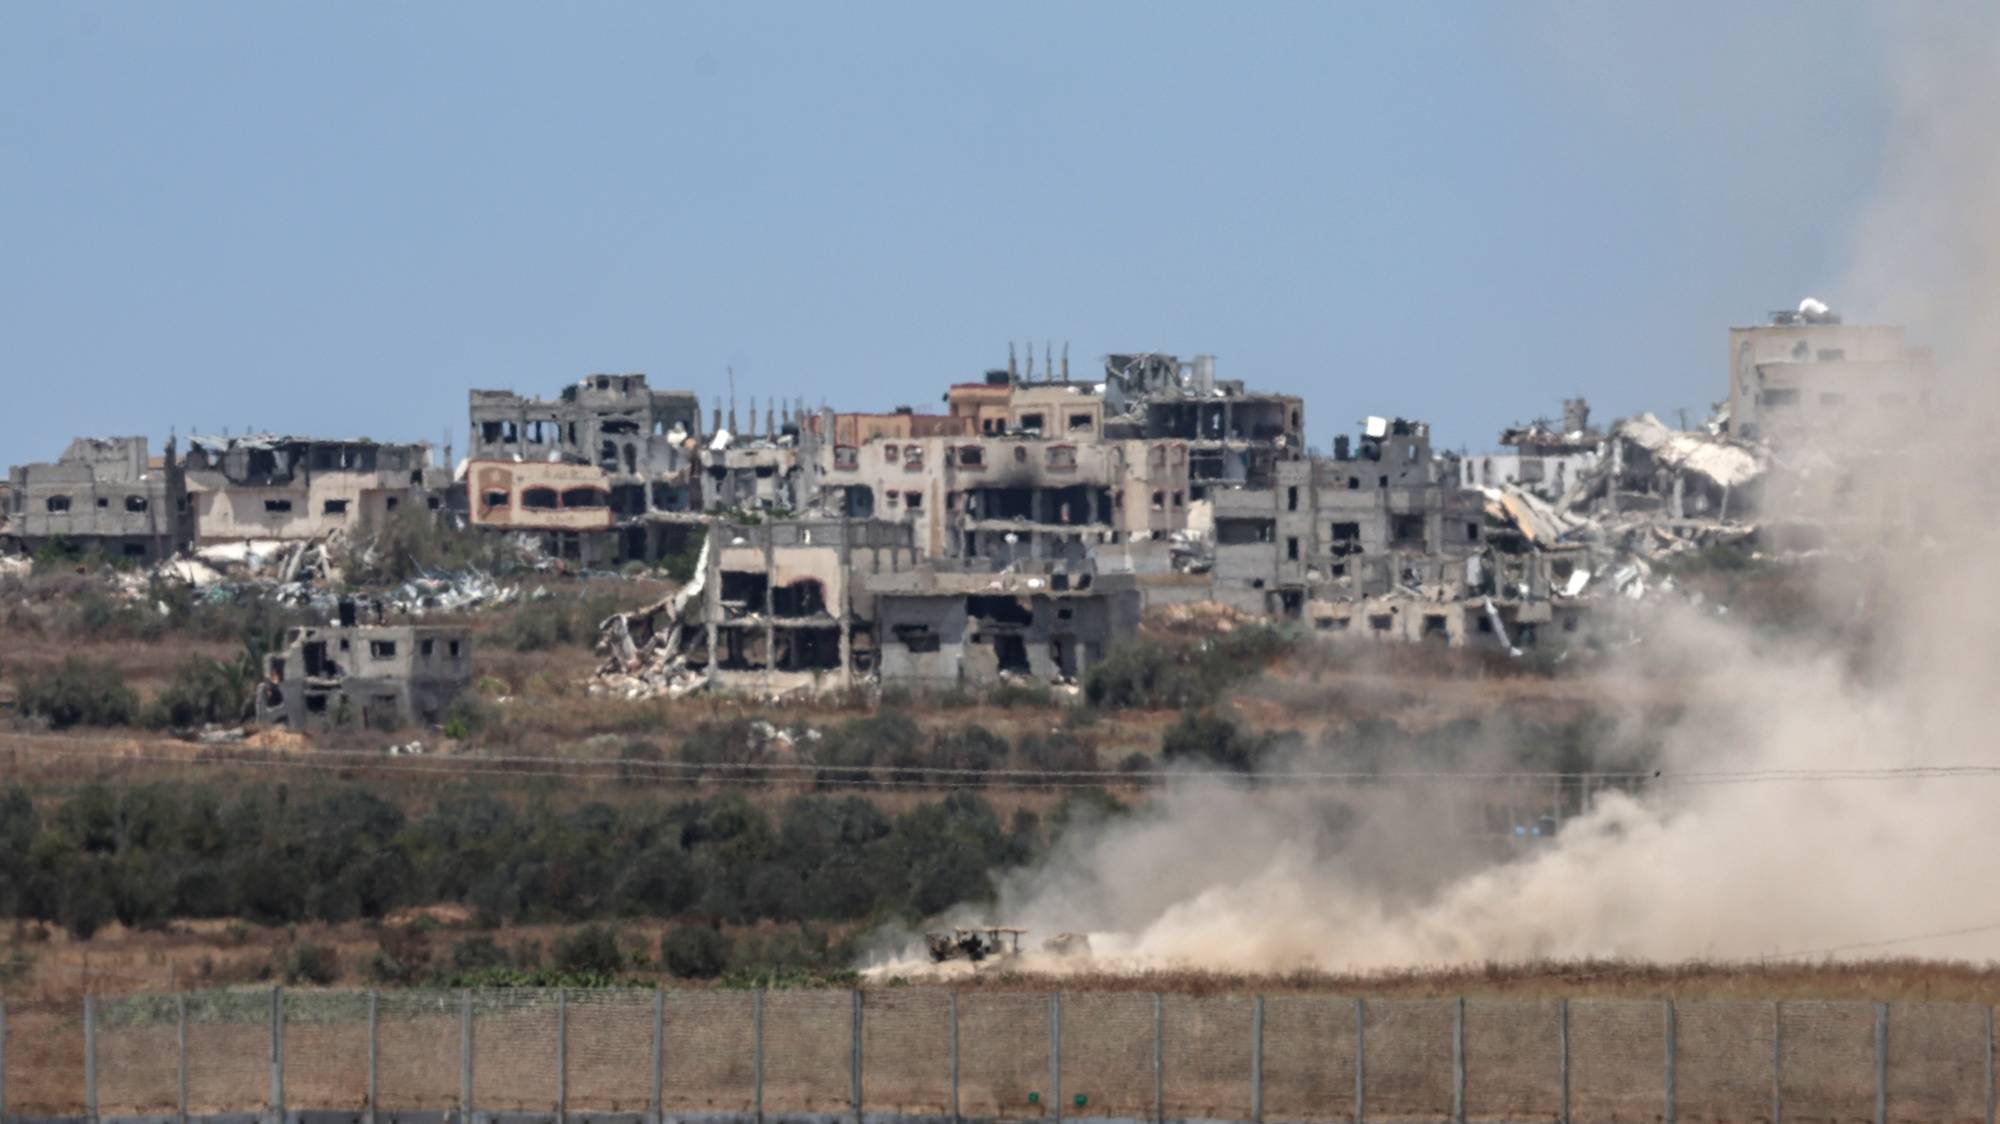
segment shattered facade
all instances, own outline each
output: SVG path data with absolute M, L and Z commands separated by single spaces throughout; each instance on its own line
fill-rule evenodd
M 265 657 L 264 679 L 256 691 L 257 718 L 261 723 L 314 732 L 354 722 L 369 730 L 394 730 L 413 725 L 437 725 L 444 721 L 452 702 L 472 681 L 470 630 L 453 626 L 365 623 L 365 615 L 353 601 L 342 601 L 334 625 L 289 629 L 282 649 Z
M 171 439 L 158 462 L 149 456 L 146 437 L 120 438 L 75 438 L 56 462 L 15 466 L 10 471 L 0 516 L 0 542 L 12 542 L 18 550 L 32 552 L 57 543 L 109 557 L 157 563 L 188 547 L 194 535 L 184 473 Z
M 705 540 L 696 579 L 668 599 L 606 621 L 600 647 L 606 658 L 598 679 L 599 689 L 635 697 L 707 689 L 739 690 L 774 696 L 849 687 L 862 682 L 927 686 L 998 681 L 1005 674 L 1051 680 L 1079 677 L 1117 638 L 1137 630 L 1140 596 L 1130 576 L 1103 576 L 1053 565 L 1013 568 L 1002 574 L 924 556 L 908 523 L 879 520 L 800 520 L 764 524 L 716 523 Z
M 390 444 L 365 439 L 341 440 L 260 434 L 230 438 L 192 437 L 184 468 L 197 542 L 314 540 L 380 526 L 401 510 L 440 511 L 450 484 L 448 471 L 434 466 L 431 446 L 424 443 Z
M 718 406 L 711 432 L 703 434 L 699 401 L 692 392 L 651 389 L 644 374 L 593 374 L 564 389 L 556 400 L 523 397 L 509 390 L 472 390 L 469 403 L 471 450 L 464 472 L 468 520 L 475 526 L 536 536 L 547 554 L 589 566 L 655 561 L 686 549 L 691 531 L 716 511 L 778 511 L 796 507 L 796 427 L 791 406 L 785 406 L 783 426 L 772 415 L 761 434 L 738 436 L 733 407 L 726 427 Z M 750 430 L 758 429 L 753 400 Z
M 1559 499 L 1578 475 L 1596 466 L 1606 435 L 1591 425 L 1589 403 L 1581 397 L 1564 400 L 1560 420 L 1538 418 L 1528 424 L 1511 426 L 1502 432 L 1498 443 L 1507 451 L 1466 457 L 1461 462 L 1463 486 L 1475 489 L 1505 484 L 1516 485 L 1546 499 Z
M 1795 311 L 1772 312 L 1764 324 L 1729 330 L 1730 379 L 1725 431 L 1737 439 L 1785 445 L 1828 434 L 1838 439 L 1896 428 L 1930 404 L 1937 378 L 1929 349 L 1908 346 L 1902 326 L 1847 324 L 1824 304 L 1809 298 Z

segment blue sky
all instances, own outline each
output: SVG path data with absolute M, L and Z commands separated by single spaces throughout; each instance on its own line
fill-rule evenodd
M 936 404 L 945 383 L 1004 362 L 1008 340 L 1065 341 L 1084 370 L 1109 350 L 1213 352 L 1221 375 L 1305 395 L 1315 445 L 1374 412 L 1424 417 L 1449 446 L 1488 447 L 1498 427 L 1587 392 L 1601 415 L 1701 408 L 1725 392 L 1724 328 L 1828 289 L 1877 180 L 1889 107 L 1880 12 L 1840 3 L 1513 6 L 1509 4 L 532 5 L 478 4 L 11 4 L 0 10 L 0 413 L 0 464 L 54 456 L 73 434 L 276 431 L 463 442 L 468 387 L 548 394 L 586 372 L 644 370 L 657 384 L 719 394 L 733 365 L 740 397 L 798 394 L 853 409 Z

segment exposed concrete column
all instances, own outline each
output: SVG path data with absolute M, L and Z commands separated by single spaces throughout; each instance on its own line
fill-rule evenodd
M 703 553 L 707 561 L 704 574 L 704 591 L 708 672 L 711 684 L 715 682 L 718 671 L 717 655 L 718 623 L 722 612 L 720 588 L 720 557 L 723 547 L 721 536 L 727 524 L 717 521 L 706 525 L 707 548 Z
M 763 562 L 766 579 L 766 590 L 764 606 L 765 664 L 765 678 L 767 690 L 771 688 L 776 670 L 777 655 L 775 641 L 776 630 L 773 618 L 775 605 L 775 576 L 774 525 L 764 523 Z
M 1610 474 L 1607 489 L 1607 508 L 1610 514 L 1618 515 L 1618 492 L 1624 468 L 1623 440 L 1614 437 L 1612 441 L 1612 470 Z
M 841 597 L 834 610 L 838 615 L 840 681 L 843 686 L 850 686 L 855 682 L 852 664 L 855 572 L 852 563 L 852 525 L 844 514 L 840 524 L 841 539 L 838 552 L 840 569 Z

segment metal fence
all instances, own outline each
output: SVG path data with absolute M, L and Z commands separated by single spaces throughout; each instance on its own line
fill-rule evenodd
M 1957 1004 L 1579 1000 L 1366 1000 L 1316 996 L 1208 997 L 1112 992 L 1049 994 L 891 987 L 866 991 L 240 991 L 0 1005 L 0 1115 L 8 1122 L 56 1119 L 173 1122 L 208 1116 L 308 1124 L 516 1124 L 584 1118 L 644 1124 L 691 1120 L 840 1118 L 1383 1121 L 1995 1121 L 1994 1009 Z

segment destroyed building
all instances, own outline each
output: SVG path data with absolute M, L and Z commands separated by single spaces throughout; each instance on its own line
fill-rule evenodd
M 716 523 L 704 544 L 696 579 L 670 598 L 605 622 L 600 689 L 633 696 L 711 689 L 750 691 L 772 696 L 848 687 L 860 682 L 913 686 L 993 682 L 1007 674 L 1051 680 L 1077 677 L 1117 640 L 1137 629 L 1140 599 L 1130 576 L 1102 576 L 1051 565 L 995 573 L 926 557 L 915 547 L 912 524 L 887 520 L 799 520 L 760 524 Z
M 1214 599 L 1244 612 L 1301 619 L 1306 601 L 1387 595 L 1416 560 L 1427 557 L 1460 558 L 1481 548 L 1483 512 L 1478 497 L 1458 487 L 1456 466 L 1433 456 L 1426 424 L 1402 419 L 1368 418 L 1358 440 L 1337 436 L 1332 458 L 1302 457 L 1275 462 L 1268 487 L 1245 485 L 1216 489 L 1214 496 Z
M 769 523 L 715 523 L 702 544 L 694 579 L 674 595 L 636 612 L 619 614 L 605 622 L 600 646 L 607 658 L 598 680 L 601 688 L 629 695 L 680 694 L 699 689 L 745 690 L 771 695 L 844 687 L 875 675 L 877 660 L 874 602 L 866 583 L 869 576 L 914 568 L 923 563 L 908 524 L 874 520 L 795 519 Z
M 1784 445 L 1831 433 L 1837 440 L 1894 430 L 1930 405 L 1937 378 L 1929 349 L 1908 346 L 1902 326 L 1847 324 L 1822 302 L 1807 297 L 1796 310 L 1773 311 L 1764 324 L 1729 329 L 1730 384 L 1723 430 L 1735 438 Z
M 75 438 L 55 462 L 14 466 L 9 473 L 0 520 L 0 553 L 9 549 L 32 553 L 53 545 L 119 559 L 156 563 L 187 547 L 193 538 L 193 523 L 183 471 L 171 439 L 160 459 L 150 458 L 145 437 Z
M 288 629 L 281 649 L 265 657 L 264 680 L 256 690 L 256 714 L 261 723 L 317 732 L 354 722 L 369 730 L 390 731 L 413 725 L 437 725 L 443 722 L 453 701 L 472 682 L 470 630 L 462 627 L 386 623 L 378 613 L 374 622 L 365 621 L 366 611 L 351 600 L 342 600 L 335 624 Z
M 760 431 L 753 399 L 748 433 L 739 429 L 733 405 L 726 423 L 718 405 L 710 432 L 703 434 L 699 402 L 692 392 L 651 389 L 644 374 L 593 374 L 564 389 L 556 400 L 525 398 L 511 391 L 475 390 L 470 392 L 471 454 L 465 468 L 467 519 L 473 526 L 536 536 L 547 554 L 595 567 L 637 560 L 650 563 L 686 551 L 692 532 L 717 511 L 787 511 L 799 506 L 798 410 L 773 404 Z
M 1644 413 L 1599 426 L 1581 396 L 1564 401 L 1560 417 L 1507 427 L 1492 455 L 1442 453 L 1422 420 L 1371 416 L 1323 453 L 1306 445 L 1303 400 L 1219 377 L 1214 357 L 1120 351 L 1081 379 L 1049 350 L 944 388 L 942 411 L 841 412 L 788 399 L 714 407 L 707 426 L 692 392 L 652 390 L 642 374 L 590 374 L 548 401 L 496 390 L 470 391 L 471 450 L 456 474 L 431 466 L 428 446 L 268 436 L 193 440 L 185 460 L 148 461 L 143 441 L 77 442 L 58 464 L 17 468 L 7 480 L 4 535 L 15 545 L 94 535 L 106 551 L 157 558 L 189 543 L 314 542 L 416 508 L 458 514 L 475 529 L 534 538 L 548 555 L 591 567 L 689 557 L 705 528 L 694 580 L 673 599 L 606 621 L 603 690 L 644 693 L 712 688 L 784 693 L 874 682 L 931 685 L 1015 676 L 1073 681 L 1147 610 L 1198 602 L 1370 639 L 1523 650 L 1584 629 L 1594 598 L 1645 596 L 1651 558 L 1717 543 L 1775 542 L 1775 500 L 1840 489 L 1851 462 L 1832 472 L 1800 436 L 1848 435 L 1853 418 L 1892 420 L 1930 401 L 1933 378 L 1927 353 L 1905 345 L 1901 328 L 1851 325 L 1811 300 L 1756 327 L 1731 329 L 1729 397 L 1705 427 L 1675 429 Z
M 992 684 L 1009 675 L 1047 682 L 1077 682 L 1120 639 L 1137 633 L 1141 612 L 1139 591 L 1132 575 L 1096 574 L 1089 566 L 1042 565 L 1013 568 L 1003 573 L 932 566 L 870 576 L 864 581 L 876 605 L 875 631 L 881 650 L 881 682 L 918 688 Z
M 1510 426 L 1501 433 L 1498 445 L 1508 451 L 1463 457 L 1461 464 L 1463 486 L 1473 489 L 1495 487 L 1504 484 L 1517 485 L 1547 500 L 1559 499 L 1578 475 L 1597 465 L 1606 435 L 1591 424 L 1589 404 L 1583 397 L 1564 399 L 1560 420 L 1538 418 L 1528 423 Z
M 732 405 L 727 429 L 721 423 L 721 407 L 714 409 L 717 425 L 701 454 L 702 475 L 701 510 L 711 513 L 790 513 L 801 507 L 801 497 L 812 494 L 815 474 L 815 429 L 801 424 L 805 419 L 788 403 L 781 412 L 768 404 L 760 429 L 755 399 L 751 401 L 747 425 L 738 428 Z
M 192 437 L 184 469 L 196 540 L 205 543 L 251 540 L 304 541 L 381 526 L 401 510 L 440 511 L 451 479 L 448 470 L 434 466 L 431 446 L 425 443 L 381 443 L 366 439 L 339 440 L 265 434 L 234 437 Z

